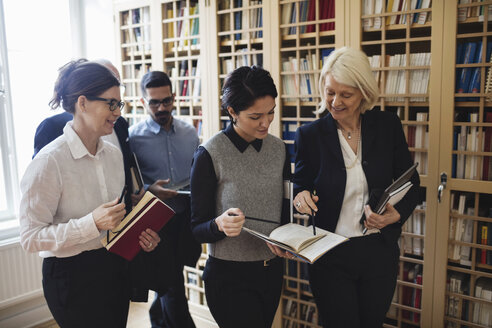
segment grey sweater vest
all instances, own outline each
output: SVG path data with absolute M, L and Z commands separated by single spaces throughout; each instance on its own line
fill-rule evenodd
M 263 233 L 267 235 L 278 226 L 280 222 L 283 194 L 283 169 L 285 158 L 285 146 L 281 140 L 269 134 L 264 140 L 259 153 L 250 145 L 242 154 L 224 133 L 218 133 L 202 146 L 207 150 L 211 157 L 217 179 L 216 216 L 220 215 L 229 208 L 240 208 L 245 216 L 277 222 L 271 223 L 247 219 L 244 226 Z M 264 242 L 243 230 L 238 237 L 227 237 L 217 242 L 208 245 L 209 254 L 219 259 L 237 261 L 251 261 L 266 260 L 275 257 Z

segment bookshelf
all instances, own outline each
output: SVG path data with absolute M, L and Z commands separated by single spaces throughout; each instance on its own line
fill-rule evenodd
M 150 8 L 150 3 L 147 1 L 142 1 L 138 5 L 124 4 L 120 4 L 116 10 L 115 16 L 116 26 L 116 36 L 118 47 L 118 51 L 120 66 L 120 73 L 124 90 L 123 100 L 127 103 L 123 113 L 131 125 L 141 120 L 145 115 L 145 111 L 140 101 L 139 83 L 143 75 L 150 70 L 152 70 L 152 56 Z
M 217 29 L 216 33 L 218 50 L 217 49 L 218 68 L 219 72 L 216 84 L 220 95 L 224 81 L 228 73 L 241 66 L 250 66 L 255 65 L 265 67 L 264 62 L 264 52 L 263 9 L 264 5 L 262 0 L 226 0 L 226 1 L 216 1 Z M 224 113 L 219 113 L 220 129 L 225 128 L 229 122 L 229 117 Z
M 450 68 L 443 71 L 442 95 L 449 95 L 442 98 L 440 163 L 443 171 L 448 173 L 447 193 L 438 208 L 441 228 L 436 236 L 437 255 L 434 303 L 439 305 L 435 310 L 436 314 L 432 324 L 448 327 L 490 327 L 492 322 L 492 266 L 490 260 L 491 241 L 488 228 L 491 223 L 492 193 L 492 185 L 489 173 L 491 153 L 490 146 L 492 119 L 492 105 L 490 101 L 490 85 L 489 72 L 491 67 L 490 58 L 492 35 L 492 2 L 455 1 L 452 5 L 445 5 L 443 46 L 453 50 L 444 58 L 443 67 Z
M 221 87 L 228 72 L 241 65 L 261 64 L 271 73 L 279 92 L 276 115 L 269 132 L 282 138 L 293 152 L 293 137 L 298 126 L 320 118 L 316 111 L 320 98 L 317 84 L 323 58 L 331 49 L 346 45 L 361 49 L 369 55 L 382 95 L 376 106 L 379 110 L 395 112 L 400 118 L 414 159 L 420 163 L 421 191 L 420 203 L 403 228 L 400 244 L 400 262 L 397 289 L 384 327 L 487 327 L 474 319 L 475 312 L 492 307 L 492 301 L 487 300 L 492 267 L 487 261 L 492 254 L 491 237 L 482 238 L 482 229 L 492 230 L 490 210 L 492 206 L 492 156 L 490 137 L 492 133 L 492 81 L 490 55 L 492 36 L 492 1 L 403 1 L 361 0 L 357 1 L 271 0 L 205 0 L 115 0 L 116 35 L 126 102 L 125 114 L 131 124 L 147 116 L 139 102 L 139 77 L 148 69 L 165 70 L 172 78 L 176 95 L 176 115 L 201 127 L 201 140 L 205 141 L 221 129 L 229 119 L 220 112 Z M 303 265 L 296 261 L 285 261 L 284 291 L 273 327 L 318 327 L 316 309 Z M 201 274 L 206 258 L 205 250 L 196 268 L 186 268 L 184 273 L 191 312 L 200 327 L 215 327 L 206 305 Z M 481 57 L 459 55 L 467 48 L 481 48 Z M 443 172 L 447 176 L 440 203 L 436 196 Z M 476 82 L 460 85 L 458 77 L 468 75 Z M 464 233 L 455 235 L 458 221 Z M 199 95 L 194 97 L 197 83 L 201 83 Z M 198 35 L 192 33 L 198 20 Z M 182 93 L 187 80 L 187 91 Z M 333 3 L 335 8 L 324 7 Z M 302 223 L 305 218 L 296 217 Z
M 294 159 L 294 138 L 296 129 L 301 125 L 319 118 L 319 114 L 315 113 L 321 98 L 318 85 L 319 75 L 322 66 L 323 60 L 338 44 L 344 44 L 336 37 L 335 22 L 335 1 L 298 0 L 300 1 L 279 1 L 280 24 L 277 28 L 280 41 L 280 82 L 279 89 L 280 123 L 282 131 L 281 136 L 288 146 L 289 154 L 293 163 Z
M 200 42 L 199 17 L 199 5 L 197 0 L 176 0 L 174 1 L 163 1 L 162 6 L 163 21 L 162 19 L 164 62 L 164 70 L 171 78 L 175 95 L 175 101 L 174 105 L 175 111 L 174 116 L 194 125 L 200 138 L 203 141 L 202 124 L 201 70 L 200 50 L 201 46 Z
M 377 1 L 362 0 L 359 15 L 360 36 L 354 35 L 351 45 L 360 47 L 368 56 L 382 94 L 374 109 L 394 112 L 400 117 L 412 157 L 419 165 L 418 170 L 421 180 L 420 203 L 402 228 L 402 235 L 400 239 L 400 262 L 395 293 L 383 327 L 424 327 L 431 326 L 434 265 L 434 234 L 436 230 L 435 210 L 437 203 L 434 191 L 438 186 L 430 177 L 437 176 L 438 169 L 437 164 L 440 107 L 439 100 L 441 67 L 438 60 L 432 61 L 431 57 L 438 58 L 442 52 L 440 41 L 442 30 L 442 2 L 433 1 L 431 8 L 426 1 Z

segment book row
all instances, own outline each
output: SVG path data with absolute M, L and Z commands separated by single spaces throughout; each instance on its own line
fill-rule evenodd
M 150 7 L 142 7 L 144 8 L 134 9 L 130 11 L 125 11 L 121 13 L 121 18 L 123 26 L 121 29 L 121 35 L 124 53 L 128 58 L 132 55 L 137 55 L 143 51 L 148 52 L 151 50 L 150 16 Z
M 219 21 L 220 31 L 224 32 L 227 31 L 239 31 L 243 30 L 242 32 L 234 33 L 234 40 L 245 40 L 249 38 L 254 39 L 263 37 L 262 26 L 263 28 L 263 11 L 261 5 L 263 0 L 250 0 L 249 5 L 254 8 L 247 10 L 236 10 L 232 12 L 219 13 Z M 234 8 L 239 8 L 243 7 L 243 0 L 233 0 Z M 223 8 L 229 9 L 231 4 L 231 0 L 223 1 Z M 230 40 L 230 35 L 224 35 L 221 39 L 224 41 Z M 252 32 L 243 31 L 248 29 L 253 30 Z
M 474 6 L 458 8 L 458 22 L 463 22 L 470 18 L 477 17 L 479 21 L 484 21 L 484 16 L 485 12 L 488 12 L 488 21 L 492 21 L 492 7 L 490 4 L 487 9 L 487 7 L 482 5 L 483 6 Z M 483 2 L 483 0 L 459 0 L 459 4 L 468 4 L 474 2 Z
M 314 299 L 305 299 L 304 302 L 299 302 L 295 300 L 296 296 L 294 294 L 290 297 L 283 298 L 283 328 L 304 328 L 311 327 L 311 325 L 306 325 L 299 322 L 301 321 L 313 324 L 319 324 L 318 316 L 316 307 L 314 304 Z
M 461 179 L 470 179 L 477 180 L 492 181 L 492 163 L 491 156 L 481 156 L 461 153 L 463 152 L 485 152 L 490 153 L 492 149 L 492 127 L 485 127 L 461 125 L 455 127 L 453 133 L 453 150 L 461 152 L 453 155 L 452 162 L 452 176 Z M 455 120 L 459 122 L 479 123 L 479 113 L 458 113 Z M 492 112 L 486 112 L 484 122 L 488 123 L 492 123 Z
M 363 15 L 376 15 L 393 12 L 397 12 L 430 8 L 431 4 L 431 0 L 386 0 L 388 1 L 380 0 L 364 0 L 362 7 Z M 427 11 L 424 11 L 419 13 L 401 14 L 386 16 L 366 18 L 363 19 L 363 26 L 364 30 L 375 29 L 381 29 L 383 22 L 387 25 L 404 24 L 410 23 L 411 24 L 424 24 L 432 18 Z
M 175 39 L 171 42 L 165 42 L 167 45 L 167 51 L 175 50 L 173 47 L 174 40 L 177 39 L 176 44 L 179 48 L 185 47 L 191 45 L 199 45 L 199 11 L 198 2 L 188 7 L 185 0 L 178 2 L 177 1 L 176 18 L 173 9 L 167 9 L 167 19 L 164 20 L 166 35 L 166 39 Z
M 449 226 L 448 259 L 456 262 L 461 265 L 470 267 L 472 264 L 472 249 L 476 249 L 476 263 L 492 265 L 492 252 L 485 249 L 480 249 L 477 245 L 492 245 L 492 231 L 489 230 L 492 228 L 492 222 L 478 221 L 467 217 L 479 215 L 485 217 L 492 217 L 492 207 L 490 208 L 481 210 L 482 213 L 475 213 L 475 209 L 472 205 L 473 200 L 469 195 L 464 193 L 459 195 L 455 193 L 451 193 L 451 214 Z
M 406 284 L 397 284 L 393 297 L 392 302 L 387 314 L 388 319 L 398 319 L 398 311 L 401 311 L 401 318 L 417 323 L 420 323 L 420 314 L 410 310 L 399 309 L 394 305 L 399 304 L 417 309 L 421 308 L 422 289 L 418 287 L 413 287 Z M 403 282 L 416 284 L 421 286 L 423 282 L 422 275 L 422 264 L 404 263 L 401 273 L 398 276 L 398 280 Z
M 410 96 L 410 102 L 420 102 L 427 101 L 427 96 L 430 73 L 430 69 L 405 69 L 405 67 L 418 67 L 429 66 L 431 62 L 431 53 L 411 53 L 407 64 L 407 54 L 386 55 L 384 64 L 381 61 L 381 56 L 377 55 L 369 57 L 370 64 L 374 71 L 374 75 L 380 86 L 380 89 L 387 95 L 404 94 L 408 93 L 412 95 L 426 95 L 422 97 Z M 384 81 L 382 79 L 382 75 L 379 70 L 381 63 L 386 67 L 400 68 L 387 71 Z M 390 96 L 385 98 L 388 101 L 397 101 L 401 102 L 405 100 L 403 97 L 394 97 Z M 407 89 L 407 80 L 408 82 L 408 92 Z
M 333 50 L 333 48 L 328 48 L 326 49 L 320 49 L 320 57 L 317 57 L 316 53 L 308 53 L 304 58 L 298 58 L 290 56 L 286 59 L 282 60 L 282 79 L 283 95 L 290 95 L 301 96 L 300 101 L 313 101 L 313 97 L 306 97 L 310 95 L 317 97 L 321 97 L 318 88 L 318 75 L 317 73 L 326 59 Z M 286 101 L 295 101 L 297 98 L 286 98 Z M 317 58 L 320 58 L 319 62 Z
M 173 92 L 179 97 L 192 97 L 196 101 L 198 101 L 201 94 L 200 64 L 200 59 L 192 62 L 192 66 L 190 69 L 188 64 L 188 60 L 184 60 L 179 63 L 178 67 L 175 66 L 171 68 L 170 76 L 173 84 Z
M 236 68 L 243 66 L 252 66 L 250 65 L 263 66 L 263 57 L 259 50 L 252 48 L 249 50 L 246 48 L 242 48 L 237 51 L 233 58 L 222 58 L 221 63 L 222 74 L 227 74 L 231 72 Z
M 416 210 L 412 213 L 403 226 L 402 229 L 403 234 L 400 240 L 400 248 L 403 248 L 405 254 L 409 254 L 419 256 L 423 256 L 424 252 L 424 241 L 423 236 L 425 236 L 425 217 L 426 203 L 424 202 L 421 204 L 417 205 Z M 409 235 L 419 235 L 421 237 L 413 237 Z
M 281 9 L 281 24 L 294 24 L 292 26 L 282 29 L 282 35 L 292 35 L 298 32 L 301 34 L 314 32 L 317 30 L 315 24 L 302 24 L 294 25 L 297 23 L 316 21 L 316 12 L 319 15 L 318 20 L 334 19 L 335 15 L 335 0 L 305 0 L 296 3 L 292 2 L 284 4 Z M 319 31 L 330 31 L 335 29 L 335 22 L 325 22 L 320 24 L 319 25 Z
M 481 67 L 457 67 L 456 72 L 455 93 L 480 93 L 481 87 Z M 483 51 L 483 45 L 482 41 L 477 41 L 475 42 L 462 42 L 457 44 L 456 64 L 462 65 L 482 63 Z M 487 68 L 485 90 L 491 91 L 492 87 L 492 77 L 489 66 Z M 485 60 L 488 64 L 491 62 L 492 46 L 492 42 L 488 42 L 485 55 Z M 476 97 L 457 97 L 455 101 L 477 101 L 480 99 Z
M 449 271 L 446 283 L 447 293 L 445 308 L 446 316 L 463 320 L 487 327 L 492 327 L 492 279 L 483 277 L 478 278 L 473 285 L 470 281 L 470 276 L 461 272 Z M 455 322 L 448 321 L 445 327 L 454 328 L 463 327 Z M 470 300 L 460 295 L 466 295 L 474 297 L 474 300 Z

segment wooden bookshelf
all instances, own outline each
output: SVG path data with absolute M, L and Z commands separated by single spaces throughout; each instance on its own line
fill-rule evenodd
M 163 38 L 162 37 L 164 56 L 164 71 L 170 76 L 173 83 L 173 91 L 175 94 L 175 116 L 195 126 L 200 139 L 203 140 L 202 127 L 203 123 L 202 118 L 201 76 L 200 53 L 201 46 L 200 39 L 200 24 L 199 13 L 200 7 L 197 0 L 174 0 L 172 1 L 163 1 L 162 6 L 162 12 L 163 18 L 162 22 Z
M 492 35 L 492 1 L 463 3 L 456 1 L 444 6 L 444 22 L 443 47 L 450 50 L 449 55 L 443 58 L 442 92 L 440 169 L 448 174 L 448 193 L 438 208 L 441 227 L 436 235 L 437 255 L 434 303 L 440 305 L 435 308 L 433 324 L 449 327 L 490 327 L 492 321 L 486 321 L 486 315 L 481 317 L 480 312 L 492 314 L 492 262 L 489 258 L 492 247 L 490 240 L 482 234 L 482 229 L 492 224 L 492 184 L 488 170 L 491 157 L 490 142 L 492 135 L 492 108 L 490 104 L 490 85 L 488 73 L 491 67 L 490 58 Z M 480 289 L 489 289 L 490 298 Z
M 439 150 L 438 138 L 440 109 L 439 100 L 439 92 L 431 94 L 430 90 L 440 91 L 440 62 L 432 58 L 439 58 L 442 23 L 441 4 L 437 1 L 433 1 L 432 8 L 416 8 L 411 6 L 417 3 L 394 1 L 396 8 L 390 7 L 386 1 L 372 1 L 362 0 L 358 16 L 360 35 L 353 38 L 352 46 L 359 47 L 368 55 L 375 76 L 379 84 L 381 96 L 374 110 L 390 111 L 396 113 L 400 118 L 414 161 L 419 162 L 418 172 L 421 178 L 420 203 L 403 227 L 400 242 L 400 259 L 396 290 L 384 326 L 389 327 L 429 327 L 432 319 L 432 304 L 434 264 L 434 235 L 436 228 L 435 216 L 436 199 L 434 191 L 438 186 L 428 177 L 437 174 L 437 154 Z
M 140 82 L 141 78 L 144 74 L 152 69 L 152 57 L 150 5 L 150 1 L 142 1 L 138 3 L 122 3 L 115 6 L 116 36 L 118 44 L 118 48 L 120 67 L 120 73 L 124 90 L 123 100 L 127 103 L 123 113 L 131 125 L 143 119 L 146 115 L 145 111 L 140 101 Z

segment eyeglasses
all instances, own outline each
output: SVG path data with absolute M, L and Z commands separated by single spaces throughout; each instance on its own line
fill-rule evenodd
M 84 96 L 88 99 L 94 101 L 102 101 L 106 102 L 109 106 L 109 110 L 112 112 L 119 108 L 122 111 L 125 105 L 125 102 L 116 100 L 117 99 L 110 99 L 93 96 Z
M 171 105 L 175 97 L 171 96 L 158 100 L 160 99 L 151 99 L 149 100 L 145 99 L 150 108 L 155 109 L 157 109 L 162 103 L 164 106 L 168 106 Z

